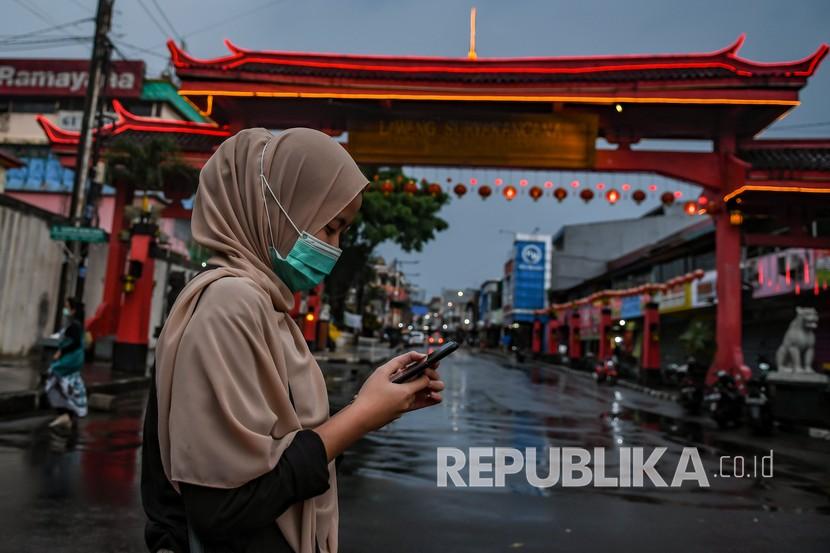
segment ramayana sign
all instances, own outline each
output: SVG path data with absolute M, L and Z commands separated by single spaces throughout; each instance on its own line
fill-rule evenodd
M 0 95 L 27 96 L 45 96 L 60 97 L 85 95 L 89 77 L 89 60 L 6 59 L 0 61 Z M 106 94 L 119 98 L 136 98 L 140 96 L 143 82 L 144 68 L 144 61 L 115 61 L 111 63 Z

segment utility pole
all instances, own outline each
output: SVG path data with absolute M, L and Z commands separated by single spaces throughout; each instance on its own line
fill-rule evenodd
M 86 183 L 88 177 L 93 138 L 92 133 L 102 91 L 107 84 L 105 77 L 105 70 L 110 54 L 110 45 L 108 37 L 111 25 L 114 0 L 98 0 L 94 38 L 87 83 L 87 87 L 77 155 L 69 215 L 72 224 L 79 227 L 84 223 L 84 213 L 87 209 L 86 194 Z M 82 301 L 83 285 L 86 274 L 86 256 L 82 256 L 81 242 L 74 241 L 71 248 L 71 257 L 77 264 L 77 282 L 74 292 L 75 298 Z M 60 325 L 60 314 L 67 292 L 70 258 L 67 254 L 62 267 L 58 295 L 58 304 L 55 325 L 56 331 Z

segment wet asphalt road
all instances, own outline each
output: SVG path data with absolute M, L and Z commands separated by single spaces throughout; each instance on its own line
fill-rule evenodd
M 363 440 L 349 452 L 340 468 L 341 552 L 506 551 L 826 551 L 830 540 L 830 442 L 797 436 L 751 437 L 745 429 L 719 433 L 706 419 L 685 419 L 676 406 L 624 388 L 600 387 L 584 375 L 528 363 L 516 367 L 495 357 L 461 351 L 442 363 L 441 371 L 448 386 L 442 405 L 408 415 Z M 44 428 L 48 417 L 0 421 L 0 551 L 144 552 L 142 537 L 143 514 L 138 497 L 140 430 L 144 397 L 141 393 L 119 397 L 114 413 L 96 413 L 82 421 L 77 441 L 54 435 Z M 436 447 L 535 447 L 543 456 L 549 447 L 608 448 L 608 474 L 617 472 L 616 454 L 623 447 L 667 447 L 657 470 L 670 480 L 682 447 L 697 446 L 712 487 L 702 489 L 688 482 L 681 489 L 533 488 L 521 477 L 509 477 L 504 489 L 438 488 L 436 484 Z M 766 456 L 775 450 L 773 478 L 717 478 L 720 456 Z M 354 383 L 341 375 L 329 380 L 333 398 L 349 395 Z

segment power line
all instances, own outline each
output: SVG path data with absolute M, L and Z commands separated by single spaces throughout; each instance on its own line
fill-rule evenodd
M 72 26 L 78 26 L 95 20 L 94 17 L 89 17 L 68 22 L 29 32 L 9 35 L 0 35 L 0 40 L 9 39 L 14 39 L 18 37 L 29 37 L 33 35 L 46 33 Z
M 149 49 L 138 46 L 124 41 L 120 39 L 116 40 L 118 41 L 113 41 L 113 44 L 118 44 L 123 47 L 136 51 L 148 54 L 169 61 L 169 57 L 158 53 Z
M 178 42 L 183 42 L 184 40 L 180 33 L 178 33 L 175 27 L 164 11 L 161 6 L 157 0 L 152 0 L 159 13 L 164 20 L 170 28 L 173 35 L 180 41 Z
M 150 18 L 165 38 L 169 35 L 167 32 L 156 18 L 149 9 L 143 0 L 138 0 L 140 5 L 149 18 Z
M 0 43 L 0 51 L 21 51 L 40 49 L 46 49 L 79 44 L 88 43 L 93 37 L 83 36 L 77 37 L 68 37 L 45 40 L 32 41 L 28 42 L 18 42 L 7 44 Z
M 13 0 L 15 3 L 42 21 L 48 24 L 52 25 L 56 25 L 55 21 L 40 11 L 41 10 L 22 1 L 24 0 Z
M 188 38 L 216 28 L 221 27 L 250 15 L 264 8 L 285 1 L 283 0 L 270 0 L 231 17 L 226 17 L 213 23 L 195 29 L 185 33 L 181 38 Z M 157 49 L 165 46 L 165 44 L 161 44 L 150 48 L 153 49 Z

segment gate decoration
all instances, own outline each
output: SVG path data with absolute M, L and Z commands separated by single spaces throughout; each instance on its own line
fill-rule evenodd
M 201 141 L 202 148 L 181 146 L 196 164 L 207 158 L 223 134 L 254 126 L 276 129 L 303 126 L 320 129 L 333 136 L 346 136 L 358 162 L 417 164 L 456 164 L 523 169 L 565 169 L 577 167 L 605 173 L 652 173 L 702 186 L 703 194 L 694 207 L 714 218 L 716 231 L 717 305 L 717 351 L 709 378 L 720 368 L 738 375 L 744 364 L 741 342 L 741 245 L 830 248 L 830 239 L 810 235 L 787 221 L 812 220 L 825 215 L 825 203 L 815 201 L 816 195 L 830 195 L 830 140 L 754 140 L 757 135 L 799 103 L 799 94 L 828 52 L 825 43 L 803 60 L 759 64 L 740 56 L 743 34 L 732 44 L 713 52 L 689 54 L 577 57 L 495 58 L 349 55 L 247 50 L 227 41 L 228 55 L 212 59 L 195 58 L 170 41 L 171 62 L 181 83 L 180 94 L 210 119 L 229 125 L 209 128 L 125 117 L 113 127 L 128 135 L 170 131 L 182 142 Z M 495 128 L 515 137 L 522 132 L 522 121 L 559 121 L 568 130 L 542 137 L 546 144 L 564 144 L 568 154 L 561 160 L 524 142 L 515 155 L 486 148 L 477 132 L 494 136 L 495 143 L 504 145 Z M 713 152 L 651 151 L 630 147 L 643 139 L 692 139 L 712 141 Z M 508 200 L 540 183 L 524 182 L 517 187 L 498 178 L 472 186 L 483 200 L 498 192 Z M 417 139 L 387 134 L 388 145 L 372 133 L 414 121 L 430 121 Z M 647 194 L 661 194 L 665 204 L 681 198 L 650 183 L 644 189 L 624 190 L 621 200 L 644 201 Z M 743 231 L 759 213 L 791 229 L 789 234 Z M 41 121 L 56 152 L 72 150 L 73 138 Z M 575 180 L 571 184 L 573 202 L 594 200 L 594 188 Z M 567 202 L 564 182 L 542 187 L 544 196 Z M 430 124 L 436 126 L 438 149 L 424 143 Z M 570 354 L 578 353 L 578 329 L 571 324 Z M 613 148 L 591 150 L 593 132 Z M 471 135 L 471 147 L 447 152 Z M 442 194 L 443 186 L 433 183 L 426 192 Z

